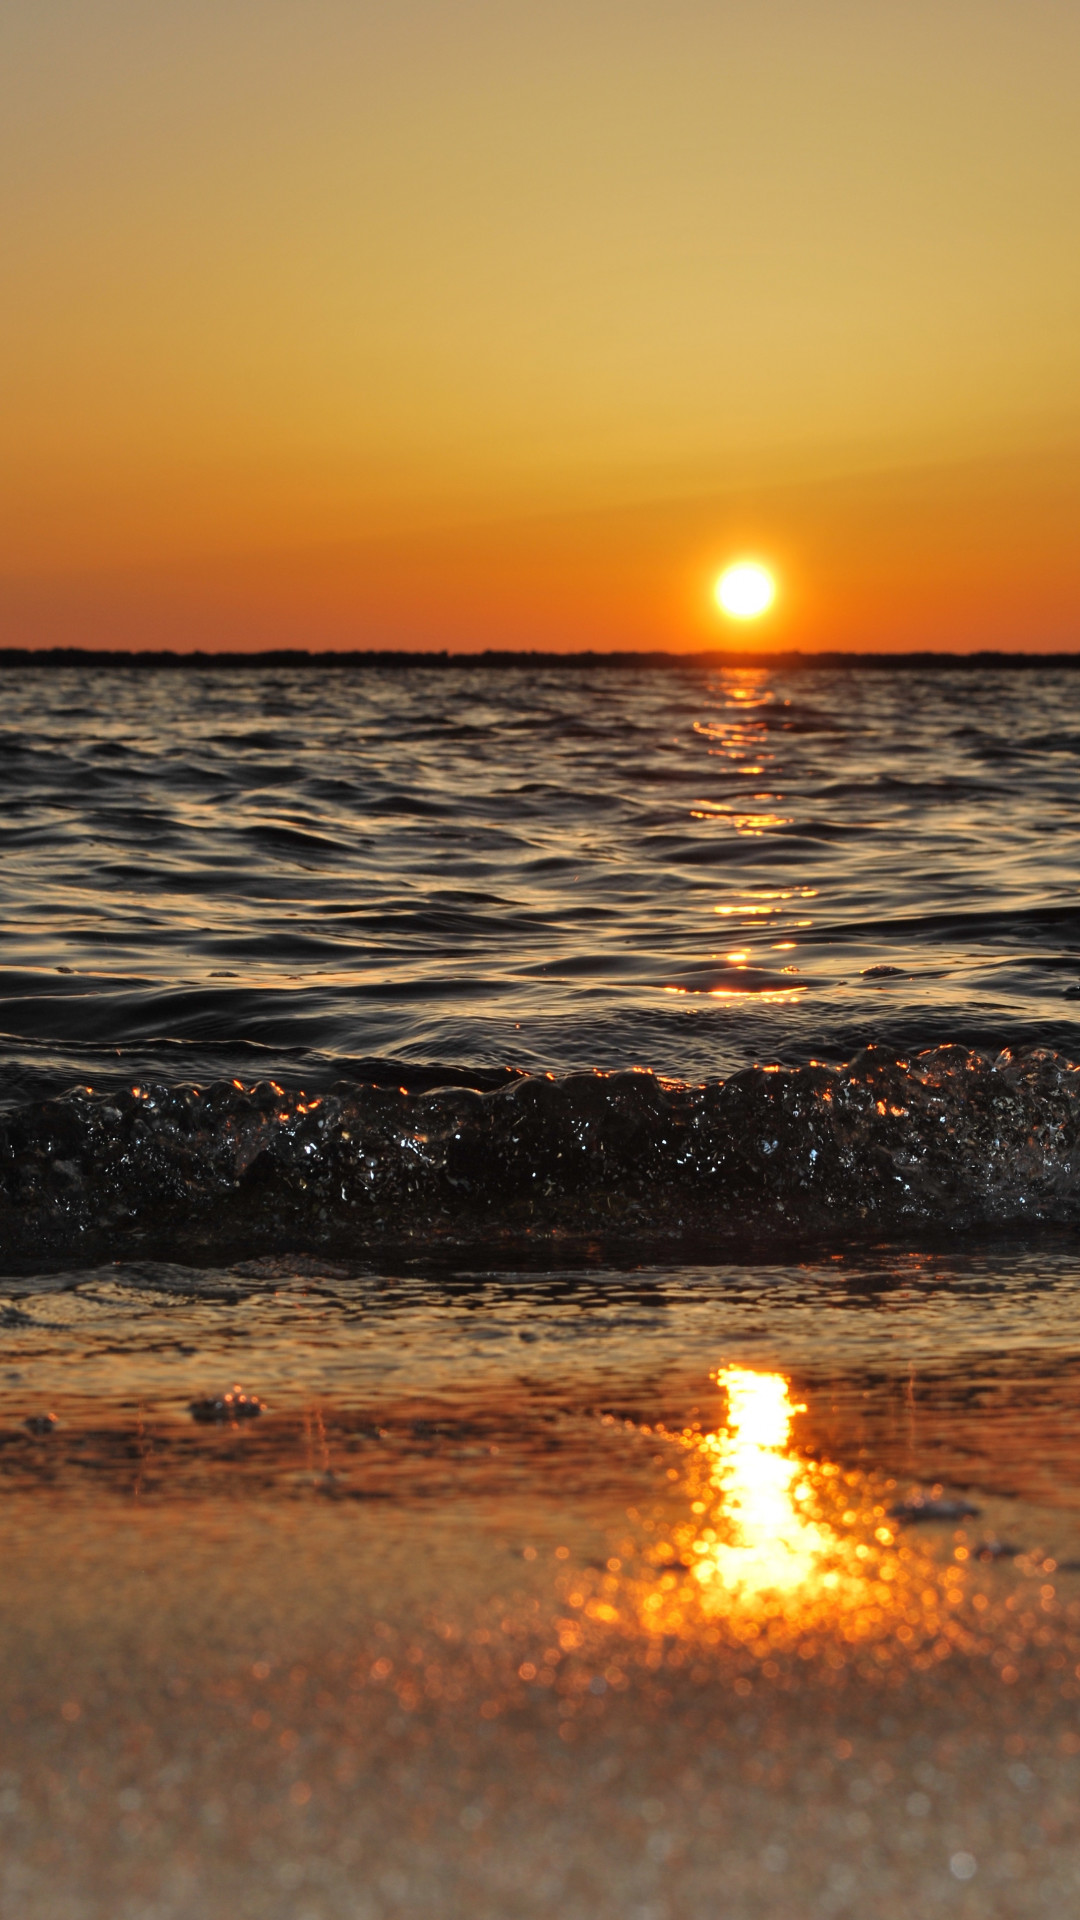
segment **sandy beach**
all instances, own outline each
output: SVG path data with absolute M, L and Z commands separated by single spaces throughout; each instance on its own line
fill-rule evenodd
M 0 1623 L 0 1912 L 5 1920 L 468 1920 L 554 1914 L 589 1920 L 779 1920 L 798 1915 L 1061 1916 L 1080 1899 L 1080 1570 L 1080 1522 L 1058 1480 L 1054 1502 L 933 1485 L 916 1492 L 877 1458 L 832 1398 L 825 1447 L 784 1373 L 731 1367 L 692 1420 L 566 1407 L 543 1446 L 523 1401 L 504 1403 L 500 1436 L 478 1401 L 470 1429 L 387 1395 L 361 1447 L 339 1407 L 216 1429 L 154 1414 L 139 1427 L 117 1407 L 71 1405 L 48 1438 L 8 1434 Z

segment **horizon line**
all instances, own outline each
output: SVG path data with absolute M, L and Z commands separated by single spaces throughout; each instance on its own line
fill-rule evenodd
M 1048 652 L 1027 652 L 985 648 L 963 653 L 927 649 L 890 652 L 823 649 L 817 651 L 710 648 L 677 652 L 663 649 L 583 649 L 568 651 L 487 648 L 473 652 L 452 652 L 447 649 L 306 649 L 285 647 L 255 650 L 138 649 L 57 646 L 49 647 L 0 647 L 0 671 L 25 667 L 203 671 L 270 668 L 357 670 L 376 667 L 397 670 L 511 669 L 518 667 L 571 669 L 608 668 L 631 670 L 734 667 L 803 670 L 855 667 L 870 670 L 952 669 L 969 671 L 984 668 L 1031 670 L 1050 667 L 1080 669 L 1080 649 Z

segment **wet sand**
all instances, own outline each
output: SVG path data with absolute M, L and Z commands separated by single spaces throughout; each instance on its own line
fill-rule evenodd
M 70 1294 L 25 1284 L 6 1312 L 8 1367 L 0 1373 L 0 1920 L 606 1920 L 804 1920 L 804 1916 L 1055 1916 L 1080 1907 L 1080 1448 L 1076 1443 L 1072 1265 L 1001 1268 L 995 1285 L 954 1265 L 917 1293 L 918 1266 L 867 1274 L 714 1275 L 546 1276 L 466 1297 L 447 1284 L 282 1279 L 258 1294 L 166 1270 L 92 1277 Z M 194 1421 L 189 1399 L 238 1376 L 268 1398 L 266 1414 L 237 1424 Z M 49 1407 L 57 1425 L 31 1433 L 24 1421 Z
M 684 1448 L 671 1440 L 677 1483 L 628 1471 L 621 1507 L 607 1489 L 564 1501 L 536 1486 L 457 1500 L 216 1499 L 124 1505 L 15 1494 L 7 1503 L 0 1631 L 0 1908 L 5 1920 L 381 1920 L 381 1916 L 573 1916 L 643 1920 L 806 1914 L 1062 1915 L 1080 1902 L 1080 1578 L 1040 1559 L 961 1560 L 979 1527 L 920 1522 L 877 1544 L 866 1480 L 843 1491 L 859 1508 L 837 1556 L 845 1589 L 821 1587 L 814 1572 L 780 1597 L 721 1589 L 675 1559 L 689 1492 Z M 1009 1512 L 1045 1534 L 1046 1514 Z

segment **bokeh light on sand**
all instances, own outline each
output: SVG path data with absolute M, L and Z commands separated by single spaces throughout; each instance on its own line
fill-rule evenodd
M 725 1398 L 724 1417 L 713 1427 L 692 1427 L 664 1436 L 681 1464 L 676 1505 L 651 1519 L 652 1541 L 644 1544 L 638 1574 L 627 1582 L 624 1598 L 646 1638 L 683 1645 L 688 1657 L 740 1662 L 742 1674 L 780 1682 L 795 1669 L 841 1680 L 846 1671 L 888 1686 L 902 1686 L 911 1670 L 927 1672 L 957 1656 L 993 1659 L 996 1675 L 1008 1685 L 1018 1678 L 1021 1651 L 1038 1624 L 996 1587 L 993 1546 L 986 1547 L 972 1521 L 928 1527 L 903 1521 L 905 1491 L 892 1477 L 805 1455 L 792 1440 L 793 1421 L 808 1409 L 792 1397 L 791 1381 L 783 1374 L 726 1365 L 712 1375 Z M 1036 1554 L 1008 1559 L 1010 1587 L 1020 1577 L 1038 1581 L 1038 1618 L 1056 1611 L 1055 1588 L 1045 1583 L 1057 1563 Z M 1072 1643 L 1080 1608 L 1069 1613 Z

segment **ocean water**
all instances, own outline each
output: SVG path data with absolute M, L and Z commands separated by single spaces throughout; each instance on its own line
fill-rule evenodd
M 845 1060 L 870 1041 L 908 1053 L 938 1042 L 1075 1049 L 1080 963 L 1078 768 L 1080 764 L 1080 684 L 1072 673 L 555 671 L 133 673 L 85 670 L 6 673 L 2 683 L 2 1068 L 6 1100 L 89 1081 L 259 1079 L 322 1088 L 375 1062 L 412 1085 L 421 1069 L 588 1071 L 637 1067 L 696 1083 L 758 1061 Z
M 0 1238 L 15 1265 L 140 1253 L 354 1252 L 408 1240 L 553 1235 L 771 1237 L 1068 1222 L 1076 1213 L 1080 986 L 1080 683 L 1069 672 L 565 670 L 171 672 L 29 671 L 4 676 L 0 1090 L 6 1130 Z

